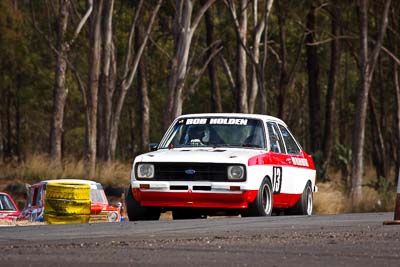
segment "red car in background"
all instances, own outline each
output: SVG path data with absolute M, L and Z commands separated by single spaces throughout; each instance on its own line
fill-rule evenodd
M 8 194 L 4 192 L 0 192 L 0 220 L 16 220 L 16 218 L 20 215 L 20 211 L 13 198 Z

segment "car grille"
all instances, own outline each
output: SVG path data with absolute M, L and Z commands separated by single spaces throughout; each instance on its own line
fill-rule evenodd
M 165 163 L 153 163 L 155 168 L 155 175 L 154 180 L 163 181 L 209 181 L 216 182 L 214 181 L 223 182 L 228 181 L 227 170 L 228 164 L 208 163 L 181 163 L 167 162 Z M 140 180 L 149 180 L 147 179 L 137 179 Z

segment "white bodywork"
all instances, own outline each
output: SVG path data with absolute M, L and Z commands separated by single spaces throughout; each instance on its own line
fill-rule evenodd
M 131 184 L 132 188 L 139 188 L 141 184 L 146 183 L 150 187 L 144 191 L 173 192 L 169 189 L 171 185 L 187 185 L 190 191 L 194 186 L 211 186 L 211 191 L 204 191 L 204 193 L 241 193 L 248 190 L 258 190 L 262 181 L 265 177 L 269 177 L 274 188 L 278 185 L 274 178 L 273 167 L 282 167 L 282 178 L 280 188 L 280 193 L 289 194 L 302 194 L 306 184 L 310 181 L 312 187 L 316 192 L 315 179 L 316 170 L 308 166 L 307 160 L 300 155 L 286 155 L 292 164 L 281 164 L 277 162 L 263 165 L 253 165 L 249 166 L 249 159 L 259 156 L 261 157 L 267 155 L 270 151 L 267 149 L 254 148 L 206 147 L 186 147 L 184 148 L 165 148 L 137 156 L 134 161 L 131 176 Z M 219 182 L 197 181 L 154 181 L 151 179 L 138 181 L 135 177 L 135 164 L 147 162 L 177 162 L 212 163 L 223 163 L 242 164 L 246 166 L 246 181 L 240 182 Z M 283 121 L 273 117 L 264 115 L 236 114 L 194 114 L 179 117 L 173 122 L 161 142 L 162 144 L 168 135 L 176 121 L 185 118 L 220 117 L 243 118 L 259 119 L 263 121 L 266 135 L 267 135 L 266 124 L 267 121 L 272 121 L 287 127 Z M 229 186 L 240 186 L 240 191 L 231 191 Z M 268 142 L 266 147 L 269 148 L 268 136 L 264 137 Z

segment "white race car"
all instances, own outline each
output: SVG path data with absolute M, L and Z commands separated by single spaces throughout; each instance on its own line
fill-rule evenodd
M 157 220 L 162 212 L 171 210 L 174 219 L 204 218 L 208 215 L 219 215 L 264 216 L 271 215 L 274 210 L 292 214 L 311 215 L 313 210 L 313 192 L 318 191 L 315 184 L 316 172 L 312 157 L 303 150 L 281 119 L 265 115 L 212 113 L 214 114 L 196 114 L 179 116 L 171 125 L 159 144 L 153 145 L 153 151 L 136 157 L 133 164 L 130 188 L 126 196 L 127 213 L 130 220 Z

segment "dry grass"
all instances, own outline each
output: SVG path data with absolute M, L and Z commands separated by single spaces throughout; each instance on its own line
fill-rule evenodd
M 24 163 L 17 164 L 15 163 L 4 164 L 0 165 L 0 179 L 13 179 L 17 178 L 23 180 L 24 182 L 31 183 L 49 179 L 69 178 L 82 179 L 88 179 L 85 169 L 85 164 L 83 160 L 68 159 L 64 159 L 61 165 L 56 163 L 45 156 L 41 155 L 35 155 L 27 158 Z M 118 162 L 114 162 L 112 163 L 98 163 L 96 170 L 96 176 L 91 179 L 102 183 L 103 185 L 112 186 L 126 186 L 129 182 L 131 165 L 125 164 Z
M 332 182 L 327 183 L 319 183 L 318 185 L 319 191 L 314 194 L 314 210 L 315 214 L 335 214 L 353 212 L 376 212 L 393 211 L 395 206 L 396 192 L 389 191 L 381 192 L 375 190 L 369 187 L 363 187 L 363 197 L 359 204 L 355 205 L 351 204 L 350 198 L 347 193 L 342 191 L 340 186 Z
M 345 195 L 341 191 L 337 189 L 339 187 L 333 183 L 324 183 L 322 184 L 318 184 L 318 192 L 314 194 L 314 213 L 319 214 L 336 214 L 345 212 L 346 203 L 346 199 Z
M 363 196 L 362 201 L 358 204 L 347 207 L 349 212 L 379 212 L 394 211 L 396 196 L 396 192 L 388 191 L 390 192 L 379 192 L 371 188 L 363 188 Z

